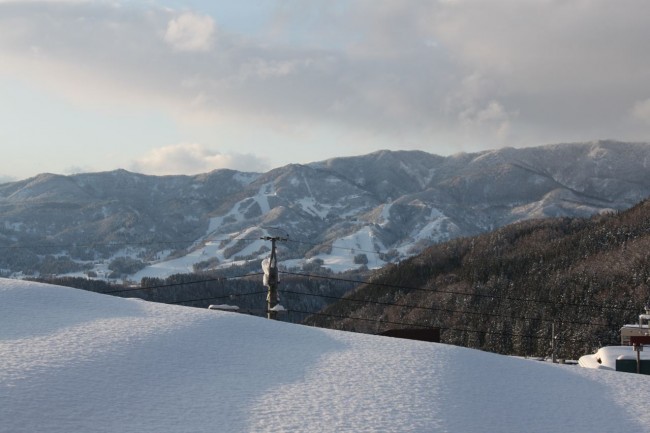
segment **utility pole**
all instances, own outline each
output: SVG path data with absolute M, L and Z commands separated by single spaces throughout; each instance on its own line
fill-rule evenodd
M 277 291 L 279 280 L 278 275 L 276 249 L 276 241 L 286 241 L 286 238 L 265 236 L 260 239 L 264 240 L 271 241 L 271 256 L 262 262 L 262 266 L 264 273 L 264 285 L 268 287 L 267 300 L 267 318 L 270 319 L 275 320 L 277 315 L 276 305 L 278 304 L 278 291 Z
M 643 345 L 641 344 L 635 343 L 633 346 L 634 351 L 636 352 L 636 356 L 637 368 L 636 373 L 639 374 L 641 373 L 641 358 L 640 360 L 641 351 L 643 351 Z
M 556 341 L 555 326 L 555 322 L 553 322 L 552 325 L 552 340 L 551 344 L 552 348 L 552 363 L 556 363 L 557 362 L 556 351 Z

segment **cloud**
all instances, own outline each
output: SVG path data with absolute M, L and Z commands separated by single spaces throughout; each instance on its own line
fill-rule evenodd
M 496 138 L 501 142 L 506 142 L 511 126 L 511 118 L 517 113 L 508 113 L 500 102 L 492 100 L 484 107 L 474 107 L 468 108 L 459 114 L 459 119 L 466 130 L 469 129 L 485 136 L 488 135 Z
M 585 133 L 607 136 L 627 135 L 625 120 L 630 107 L 650 76 L 650 58 L 642 54 L 650 34 L 644 18 L 650 13 L 650 3 L 639 0 L 632 0 L 616 4 L 603 0 L 589 1 L 553 1 L 523 2 L 515 0 L 503 0 L 488 2 L 475 2 L 460 0 L 437 9 L 431 16 L 439 43 L 452 53 L 457 73 L 464 80 L 468 77 L 482 77 L 473 92 L 480 95 L 479 100 L 484 104 L 491 100 L 498 100 L 520 114 L 512 126 L 522 134 L 537 137 L 545 137 L 555 134 L 575 135 Z
M 50 3 L 54 4 L 59 3 L 82 3 L 90 1 L 91 0 L 0 0 L 0 3 L 16 3 L 19 1 L 23 3 Z
M 64 168 L 63 172 L 66 174 L 70 175 L 74 174 L 87 173 L 95 171 L 92 167 L 87 166 L 83 166 L 73 165 L 74 166 L 69 166 Z
M 131 164 L 131 170 L 142 173 L 158 175 L 168 175 L 177 174 L 190 175 L 209 172 L 213 170 L 226 168 L 248 172 L 259 172 L 268 169 L 268 163 L 262 158 L 247 154 L 223 154 L 209 149 L 197 143 L 183 143 L 154 149 Z
M 212 41 L 215 31 L 215 22 L 210 16 L 198 15 L 190 12 L 186 12 L 178 16 L 169 20 L 164 38 L 167 43 L 175 49 L 179 51 L 196 51 L 194 52 L 208 51 L 212 46 Z
M 338 136 L 363 136 L 380 147 L 417 143 L 427 151 L 445 152 L 435 145 L 453 136 L 488 147 L 506 144 L 605 137 L 625 138 L 650 134 L 650 123 L 638 122 L 629 127 L 630 107 L 635 118 L 645 118 L 645 105 L 639 98 L 650 80 L 650 56 L 646 55 L 650 31 L 645 18 L 650 15 L 650 3 L 644 0 L 542 1 L 494 0 L 489 2 L 364 0 L 347 1 L 315 0 L 308 2 L 276 2 L 275 15 L 253 34 L 238 34 L 215 16 L 161 8 L 151 1 L 136 7 L 129 2 L 0 3 L 0 51 L 4 71 L 31 80 L 82 104 L 103 107 L 109 102 L 120 106 L 165 109 L 181 123 L 194 118 L 218 127 L 272 129 L 280 134 L 295 130 L 334 130 Z
M 0 184 L 2 184 L 14 182 L 18 180 L 17 178 L 10 176 L 0 175 Z
M 638 101 L 635 103 L 631 111 L 633 117 L 638 120 L 645 123 L 650 125 L 650 97 L 649 99 Z
M 401 41 L 392 41 L 390 49 L 382 45 L 391 41 L 380 28 L 365 27 L 361 44 L 346 44 L 347 39 L 356 40 L 353 24 L 344 13 L 316 1 L 308 7 L 294 8 L 292 18 L 287 23 L 287 35 L 277 40 L 262 31 L 257 39 L 222 31 L 212 17 L 152 7 L 111 6 L 107 3 L 51 4 L 13 4 L 0 7 L 0 51 L 16 74 L 38 80 L 50 89 L 87 104 L 107 102 L 164 106 L 180 117 L 209 114 L 214 119 L 284 128 L 288 125 L 324 125 L 389 133 L 395 127 L 416 132 L 431 122 L 437 92 L 430 84 L 442 85 L 444 71 L 432 69 L 431 48 L 422 41 L 406 41 L 415 36 L 411 31 Z M 405 33 L 398 28 L 410 18 L 405 10 L 399 14 L 400 19 L 392 23 L 389 12 L 380 13 L 382 22 L 394 29 L 393 36 Z M 304 14 L 314 10 L 321 14 L 304 29 Z M 333 45 L 321 37 L 337 35 L 340 41 Z M 400 51 L 400 45 L 414 42 L 415 50 Z M 354 5 L 357 16 L 365 12 Z M 298 36 L 303 43 L 293 43 Z

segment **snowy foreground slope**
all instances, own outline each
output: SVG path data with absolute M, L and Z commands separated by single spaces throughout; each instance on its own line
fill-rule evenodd
M 303 327 L 235 314 L 116 298 L 68 288 L 0 279 L 0 432 L 247 432 L 252 431 L 331 432 L 524 432 L 650 432 L 650 413 L 647 409 L 650 377 L 546 364 L 443 345 Z

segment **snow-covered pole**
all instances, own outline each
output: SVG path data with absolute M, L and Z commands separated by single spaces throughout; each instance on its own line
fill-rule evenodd
M 271 253 L 270 257 L 262 262 L 262 266 L 264 273 L 264 285 L 268 287 L 267 300 L 267 318 L 275 320 L 277 315 L 278 293 L 277 289 L 279 281 L 278 276 L 276 248 L 276 241 L 280 240 L 285 242 L 287 238 L 265 236 L 260 239 L 271 241 Z

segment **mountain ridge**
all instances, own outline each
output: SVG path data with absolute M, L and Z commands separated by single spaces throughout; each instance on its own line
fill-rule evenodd
M 122 278 L 160 277 L 193 269 L 193 265 L 211 258 L 214 266 L 255 263 L 269 250 L 260 236 L 281 235 L 296 241 L 282 244 L 279 253 L 286 266 L 297 267 L 315 263 L 335 271 L 367 266 L 373 268 L 411 256 L 433 243 L 480 233 L 517 221 L 553 216 L 587 217 L 596 213 L 623 210 L 650 196 L 650 177 L 647 170 L 650 159 L 650 144 L 600 141 L 590 143 L 560 144 L 518 149 L 508 148 L 443 157 L 420 151 L 379 151 L 366 155 L 330 159 L 306 164 L 291 164 L 262 173 L 222 169 L 198 175 L 151 176 L 121 170 L 71 175 L 42 174 L 26 180 L 0 184 L 0 269 L 3 275 L 82 274 Z M 138 273 L 109 270 L 111 263 L 118 257 L 131 257 L 142 269 Z

